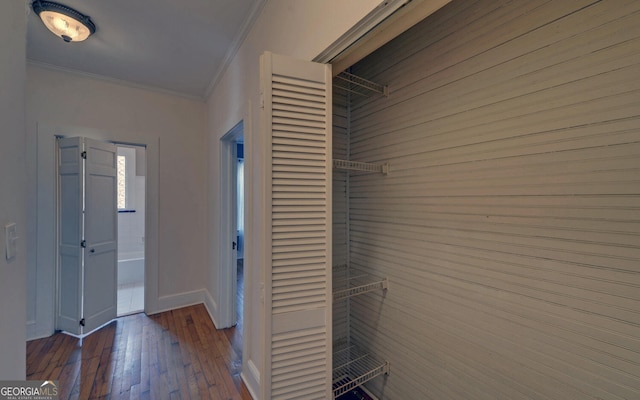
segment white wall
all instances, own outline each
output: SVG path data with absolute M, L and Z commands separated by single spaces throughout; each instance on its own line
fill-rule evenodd
M 259 256 L 262 250 L 259 234 L 262 215 L 260 208 L 264 203 L 261 197 L 261 165 L 260 150 L 263 146 L 259 129 L 259 56 L 265 51 L 311 60 L 348 30 L 379 4 L 380 0 L 355 0 L 347 2 L 336 0 L 318 2 L 287 0 L 272 0 L 267 2 L 261 14 L 219 83 L 208 100 L 209 124 L 208 128 L 209 174 L 209 205 L 210 209 L 209 230 L 211 246 L 209 252 L 210 274 L 208 286 L 216 306 L 221 303 L 219 287 L 219 230 L 221 212 L 219 202 L 220 175 L 219 170 L 220 138 L 241 120 L 245 120 L 245 149 L 248 208 L 245 215 L 248 228 L 254 227 L 253 232 L 247 231 L 245 237 L 245 334 L 249 336 L 243 352 L 243 374 L 250 390 L 257 395 L 259 369 L 262 358 L 262 341 L 259 332 L 261 308 L 258 295 L 261 265 Z
M 24 171 L 25 163 L 25 104 L 24 99 L 25 88 L 26 8 L 24 1 L 11 0 L 3 3 L 3 9 L 0 15 L 0 52 L 2 60 L 0 64 L 0 120 L 2 124 L 2 132 L 0 136 L 0 215 L 0 243 L 2 243 L 0 254 L 0 340 L 0 380 L 25 379 L 26 364 L 25 335 L 25 314 L 26 244 L 25 236 L 26 222 L 26 175 Z M 16 259 L 6 262 L 4 246 L 5 241 L 4 226 L 9 222 L 17 222 L 17 235 L 22 237 L 18 242 L 18 251 Z
M 147 144 L 148 170 L 147 216 L 155 221 L 151 227 L 147 224 L 147 239 L 155 235 L 156 254 L 147 254 L 148 268 L 157 269 L 157 283 L 146 289 L 148 293 L 156 293 L 155 298 L 146 298 L 146 311 L 151 312 L 202 301 L 206 272 L 206 148 L 205 144 L 206 110 L 204 103 L 170 95 L 123 86 L 78 75 L 31 66 L 27 67 L 27 118 L 30 208 L 38 210 L 37 220 L 40 225 L 44 213 L 50 219 L 53 211 L 51 203 L 40 204 L 36 181 L 43 172 L 54 167 L 36 159 L 53 157 L 53 133 L 80 135 L 135 144 Z M 35 277 L 29 280 L 30 294 L 37 293 L 38 299 L 31 295 L 28 301 L 29 320 L 48 320 L 52 325 L 52 285 L 37 286 L 42 277 L 52 277 L 54 257 L 46 257 L 32 249 L 29 267 Z M 29 225 L 30 230 L 29 241 L 33 242 L 41 235 L 40 226 L 36 231 L 36 214 L 30 214 Z M 37 245 L 51 249 L 51 239 Z M 46 336 L 46 330 L 36 334 Z

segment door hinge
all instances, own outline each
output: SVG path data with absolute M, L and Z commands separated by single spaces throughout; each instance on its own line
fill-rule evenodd
M 264 94 L 262 91 L 260 94 L 260 98 L 259 105 L 260 103 L 260 108 L 263 109 L 265 105 L 265 99 Z
M 85 326 L 85 319 L 83 318 L 79 321 L 79 325 L 83 327 Z
M 87 155 L 86 151 L 83 151 L 81 154 L 81 158 L 83 159 L 87 159 Z
M 80 244 L 82 248 L 86 248 L 86 240 L 82 240 Z

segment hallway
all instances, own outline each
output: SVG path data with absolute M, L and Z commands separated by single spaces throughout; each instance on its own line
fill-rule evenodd
M 27 380 L 59 380 L 60 399 L 98 399 L 102 398 L 121 399 L 252 399 L 240 377 L 241 355 L 234 349 L 242 346 L 234 344 L 236 328 L 216 330 L 204 306 L 198 305 L 147 316 L 141 313 L 120 318 L 104 328 L 86 338 L 81 348 L 78 339 L 59 333 L 47 338 L 27 342 Z

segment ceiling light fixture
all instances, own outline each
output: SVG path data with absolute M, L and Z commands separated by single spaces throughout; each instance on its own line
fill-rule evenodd
M 32 4 L 32 8 L 41 19 L 46 27 L 57 36 L 61 38 L 66 42 L 74 42 L 83 41 L 96 31 L 96 27 L 90 18 L 71 8 L 64 5 L 49 1 L 34 0 Z

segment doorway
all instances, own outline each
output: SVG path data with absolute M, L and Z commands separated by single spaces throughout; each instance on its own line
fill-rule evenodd
M 236 325 L 240 331 L 242 330 L 244 287 L 244 142 L 239 139 L 236 144 L 236 200 L 235 204 L 236 210 L 237 229 L 236 244 L 237 255 L 236 298 Z
M 57 317 L 56 328 L 77 336 L 83 337 L 105 325 L 116 317 L 144 310 L 144 247 L 146 188 L 146 154 L 144 146 L 121 145 L 82 137 L 57 139 L 58 209 L 58 260 Z
M 56 328 L 80 337 L 85 336 L 105 325 L 117 316 L 117 200 L 116 146 L 111 143 L 81 137 L 59 138 L 57 149 L 58 203 L 58 232 L 57 249 L 58 284 Z
M 37 167 L 35 172 L 36 216 L 32 220 L 32 233 L 30 237 L 35 243 L 37 256 L 29 266 L 30 283 L 27 292 L 29 308 L 27 327 L 27 339 L 31 340 L 51 336 L 58 328 L 59 291 L 57 262 L 51 262 L 57 259 L 58 213 L 57 174 L 53 172 L 57 164 L 57 146 L 58 138 L 80 136 L 118 144 L 134 144 L 145 148 L 146 170 L 145 241 L 145 274 L 144 307 L 146 313 L 154 313 L 160 310 L 158 290 L 159 286 L 158 255 L 159 159 L 159 138 L 152 134 L 140 134 L 134 137 L 125 132 L 117 133 L 80 127 L 37 124 L 37 144 L 35 148 Z M 117 306 L 116 290 L 114 290 L 114 301 Z
M 118 258 L 117 313 L 118 317 L 144 311 L 145 232 L 146 154 L 144 146 L 117 144 L 117 191 L 118 213 Z
M 240 348 L 242 336 L 242 330 L 244 295 L 244 173 L 244 128 L 241 121 L 221 139 L 221 170 L 222 196 L 221 200 L 222 217 L 221 223 L 222 231 L 221 244 L 220 277 L 222 301 L 220 326 L 225 327 L 236 326 L 234 342 Z

